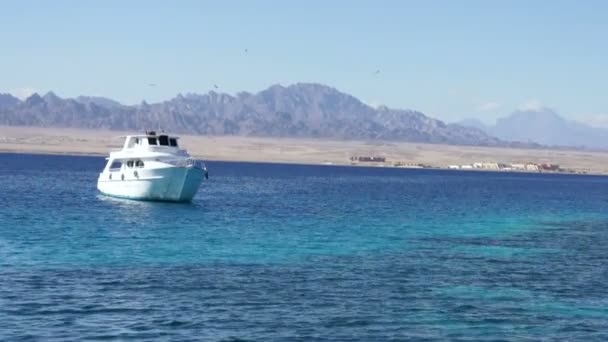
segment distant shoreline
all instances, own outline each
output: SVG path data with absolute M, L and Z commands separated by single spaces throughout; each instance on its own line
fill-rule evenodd
M 104 155 L 100 153 L 95 153 L 81 152 L 83 153 L 73 152 L 66 153 L 56 152 L 41 151 L 33 150 L 18 150 L 20 151 L 12 150 L 7 150 L 0 148 L 0 154 L 21 154 L 38 155 L 61 156 L 72 156 L 95 157 L 104 157 Z
M 439 169 L 451 171 L 480 171 L 510 173 L 540 173 L 520 170 L 450 169 L 449 165 L 471 165 L 478 162 L 511 164 L 516 163 L 544 163 L 557 164 L 569 172 L 545 172 L 553 174 L 575 174 L 608 175 L 608 152 L 594 151 L 543 150 L 490 147 L 442 145 L 421 143 L 391 142 L 340 141 L 323 139 L 246 137 L 236 136 L 199 136 L 183 135 L 180 145 L 190 151 L 192 155 L 203 160 L 212 161 L 276 163 L 308 165 L 328 165 L 362 167 L 407 168 L 419 168 L 415 165 L 423 165 L 431 169 Z M 120 149 L 122 141 L 117 137 L 133 133 L 125 132 L 76 129 L 0 126 L 0 153 L 90 156 L 106 157 L 111 150 Z M 355 156 L 380 156 L 384 162 L 356 162 L 354 166 L 351 158 Z M 398 163 L 404 166 L 393 166 Z
M 537 174 L 552 175 L 596 176 L 606 177 L 608 174 L 604 173 L 586 173 L 561 171 L 557 172 L 539 172 L 520 170 L 504 170 L 482 169 L 454 169 L 447 167 L 424 167 L 420 168 L 408 167 L 402 167 L 389 165 L 353 164 L 339 164 L 292 162 L 266 161 L 250 160 L 233 160 L 211 159 L 200 158 L 205 162 L 247 163 L 272 164 L 295 165 L 318 166 L 350 167 L 357 168 L 394 169 L 417 170 L 434 170 L 450 172 L 471 173 L 490 173 L 539 175 Z M 74 152 L 66 153 L 42 151 L 31 151 L 23 150 L 19 151 L 9 150 L 4 150 L 0 148 L 0 154 L 31 155 L 58 156 L 91 157 L 96 157 L 105 158 L 108 154 L 81 152 L 83 153 Z

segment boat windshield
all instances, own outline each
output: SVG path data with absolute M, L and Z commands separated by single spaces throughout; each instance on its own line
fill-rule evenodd
M 114 160 L 115 161 L 112 161 L 109 167 L 110 171 L 113 171 L 120 170 L 122 166 L 122 163 L 123 162 Z

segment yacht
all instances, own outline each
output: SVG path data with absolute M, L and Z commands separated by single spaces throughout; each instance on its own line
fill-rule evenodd
M 191 201 L 204 179 L 208 178 L 207 169 L 201 161 L 195 159 L 185 150 L 180 148 L 178 143 L 179 137 L 162 134 L 157 135 L 155 131 L 147 131 L 142 135 L 130 135 L 125 137 L 124 145 L 120 151 L 111 152 L 104 169 L 99 175 L 97 186 L 100 192 L 109 196 L 131 199 L 182 202 Z

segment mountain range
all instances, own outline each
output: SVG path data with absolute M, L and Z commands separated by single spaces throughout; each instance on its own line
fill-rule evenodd
M 459 125 L 480 129 L 488 134 L 507 141 L 534 142 L 547 146 L 591 148 L 598 149 L 608 149 L 608 129 L 593 127 L 576 121 L 568 120 L 558 115 L 554 110 L 547 108 L 539 108 L 532 110 L 518 110 L 508 116 L 498 119 L 494 125 L 486 125 L 479 120 L 471 119 L 460 121 Z
M 418 111 L 369 106 L 352 96 L 325 85 L 306 83 L 299 83 L 288 86 L 275 85 L 257 93 L 240 92 L 234 96 L 212 91 L 207 94 L 196 94 L 178 95 L 172 99 L 157 103 L 143 102 L 137 105 L 124 105 L 107 98 L 82 96 L 75 98 L 61 98 L 52 92 L 42 95 L 34 94 L 22 101 L 8 94 L 0 94 L 0 125 L 20 126 L 63 127 L 130 131 L 161 127 L 166 131 L 191 134 L 281 137 L 310 137 L 344 139 L 383 140 L 491 146 L 505 146 L 511 144 L 496 138 L 477 128 L 443 122 L 429 117 Z

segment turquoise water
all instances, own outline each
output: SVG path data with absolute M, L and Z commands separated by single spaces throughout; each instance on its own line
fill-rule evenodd
M 104 158 L 0 154 L 0 340 L 208 340 L 212 341 L 357 340 L 608 340 L 608 177 L 494 173 L 209 162 L 210 178 L 191 204 L 152 203 L 112 199 L 97 194 L 95 180 L 104 163 Z

